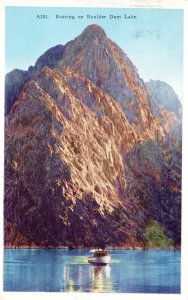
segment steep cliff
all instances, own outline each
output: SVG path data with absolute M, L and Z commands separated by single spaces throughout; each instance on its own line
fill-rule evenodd
M 145 84 L 139 76 L 136 69 L 130 60 L 116 44 L 109 40 L 102 28 L 96 25 L 91 25 L 85 29 L 79 37 L 64 46 L 59 45 L 49 50 L 38 59 L 34 67 L 29 68 L 25 77 L 19 75 L 6 95 L 12 95 L 9 112 L 5 118 L 6 125 L 5 134 L 5 224 L 5 246 L 31 246 L 52 247 L 67 246 L 71 247 L 100 246 L 146 247 L 150 245 L 147 234 L 149 225 L 154 220 L 163 226 L 170 245 L 179 245 L 181 229 L 181 140 L 174 134 L 175 120 L 164 108 L 151 104 L 150 95 Z M 7 77 L 7 84 L 9 84 L 10 73 Z M 8 104 L 11 97 L 7 96 Z M 12 239 L 7 236 L 11 233 Z

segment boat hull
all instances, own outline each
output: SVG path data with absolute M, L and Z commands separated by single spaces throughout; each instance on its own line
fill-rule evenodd
M 110 256 L 108 255 L 106 256 L 100 256 L 102 257 L 93 256 L 87 257 L 88 262 L 92 264 L 103 265 L 107 265 L 110 261 Z

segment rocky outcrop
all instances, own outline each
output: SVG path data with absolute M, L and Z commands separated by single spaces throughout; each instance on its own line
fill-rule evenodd
M 49 49 L 42 55 L 38 58 L 36 62 L 34 67 L 30 66 L 27 71 L 16 69 L 6 74 L 5 81 L 5 114 L 8 114 L 11 108 L 17 99 L 18 99 L 22 89 L 25 83 L 34 78 L 42 69 L 44 67 L 48 66 L 52 68 L 56 67 L 57 62 L 61 58 L 64 51 L 64 46 L 62 45 L 58 45 Z
M 38 248 L 38 246 L 27 237 L 20 233 L 21 232 L 17 230 L 17 226 L 15 224 L 7 222 L 6 221 L 4 227 L 5 237 L 4 242 L 6 247 L 9 248 Z
M 146 83 L 148 89 L 151 95 L 159 105 L 166 109 L 168 112 L 173 113 L 174 113 L 177 118 L 181 121 L 182 115 L 182 105 L 178 97 L 171 86 L 164 82 L 159 80 L 150 80 L 150 81 Z
M 19 70 L 20 69 L 16 69 L 11 72 L 7 74 L 6 73 L 5 82 L 5 114 L 8 114 L 11 108 L 15 102 L 19 97 L 21 90 L 22 86 L 29 80 L 27 71 Z
M 145 233 L 148 223 L 154 220 L 163 226 L 165 232 L 175 245 L 180 244 L 181 198 L 181 142 L 173 133 L 175 123 L 171 115 L 163 108 L 156 105 L 160 112 L 161 123 L 152 111 L 149 92 L 143 81 L 139 78 L 136 69 L 128 58 L 116 44 L 109 40 L 102 28 L 92 24 L 78 38 L 64 46 L 58 46 L 49 50 L 39 58 L 34 67 L 30 67 L 27 73 L 29 80 L 21 87 L 21 91 L 6 117 L 5 142 L 5 221 L 9 226 L 5 228 L 5 245 L 14 245 L 14 233 L 8 239 L 10 225 L 21 235 L 16 245 L 26 244 L 30 247 L 32 243 L 40 247 L 103 247 L 107 246 L 132 247 L 148 247 Z M 23 243 L 19 241 L 23 237 Z

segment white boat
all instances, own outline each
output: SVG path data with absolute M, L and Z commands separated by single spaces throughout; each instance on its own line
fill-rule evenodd
M 98 249 L 94 249 L 89 252 L 93 252 L 93 255 L 88 257 L 87 258 L 88 262 L 92 264 L 103 265 L 107 265 L 110 261 L 110 256 L 106 250 Z

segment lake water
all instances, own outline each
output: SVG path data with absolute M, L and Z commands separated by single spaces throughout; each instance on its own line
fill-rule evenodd
M 90 253 L 86 250 L 59 250 L 13 249 L 5 249 L 4 254 L 4 291 L 35 291 L 58 292 L 96 292 L 139 293 L 180 293 L 180 251 L 164 250 L 113 250 L 109 251 L 111 258 L 110 264 L 106 266 L 94 266 L 87 263 L 86 256 Z

